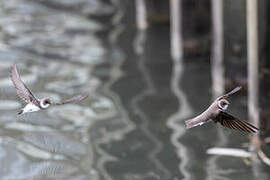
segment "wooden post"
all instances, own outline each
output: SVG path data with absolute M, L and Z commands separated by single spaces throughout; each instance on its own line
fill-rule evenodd
M 171 43 L 171 55 L 173 60 L 178 60 L 183 58 L 183 45 L 182 32 L 181 25 L 182 23 L 181 18 L 182 20 L 181 11 L 181 0 L 170 0 L 170 17 L 171 31 L 171 35 L 170 39 Z
M 248 65 L 248 107 L 249 119 L 252 123 L 258 127 L 259 127 L 259 102 L 258 104 L 259 94 L 259 85 L 258 64 L 259 60 L 258 55 L 258 7 L 258 1 L 256 0 L 247 0 L 247 43 L 248 51 L 247 49 Z
M 215 98 L 225 93 L 224 70 L 223 62 L 224 52 L 223 46 L 224 42 L 223 25 L 223 0 L 212 0 L 211 4 L 212 6 L 212 25 L 213 33 L 212 37 L 213 41 L 212 40 L 211 68 L 212 77 L 213 97 Z
M 145 0 L 137 0 L 135 1 L 136 9 L 136 20 L 137 28 L 141 30 L 145 30 L 148 26 L 147 20 L 147 16 L 146 7 Z

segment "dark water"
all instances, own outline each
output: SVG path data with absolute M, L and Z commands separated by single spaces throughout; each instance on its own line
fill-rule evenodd
M 28 1 L 10 0 L 0 2 L 1 13 L 0 26 L 0 85 L 1 89 L 0 116 L 0 179 L 65 179 L 148 180 L 209 179 L 270 179 L 266 169 L 261 163 L 251 164 L 248 159 L 234 157 L 207 155 L 207 149 L 213 147 L 230 147 L 247 149 L 248 135 L 232 131 L 211 124 L 185 131 L 184 120 L 197 114 L 211 102 L 211 83 L 209 62 L 202 58 L 185 60 L 184 64 L 172 61 L 169 54 L 169 27 L 154 25 L 146 32 L 136 32 L 132 17 L 133 9 L 131 3 L 124 4 L 116 0 L 110 2 L 81 0 L 76 2 L 72 1 Z M 10 66 L 16 63 L 23 79 L 38 97 L 48 96 L 55 100 L 63 99 L 82 92 L 90 93 L 90 97 L 81 103 L 50 108 L 46 111 L 19 116 L 15 114 L 22 105 L 17 97 L 8 75 Z M 246 119 L 246 97 L 241 95 L 235 96 L 229 112 Z

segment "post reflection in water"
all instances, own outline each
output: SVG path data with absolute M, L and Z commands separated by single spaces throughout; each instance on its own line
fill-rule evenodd
M 192 111 L 190 106 L 186 98 L 184 93 L 179 86 L 179 83 L 181 79 L 183 71 L 183 66 L 182 59 L 177 59 L 179 60 L 174 60 L 172 76 L 171 81 L 171 88 L 177 99 L 179 104 L 179 108 L 177 112 L 168 118 L 167 125 L 169 127 L 173 129 L 173 133 L 171 137 L 171 140 L 173 144 L 177 149 L 177 154 L 180 160 L 179 169 L 181 173 L 185 177 L 183 178 L 187 180 L 191 179 L 191 175 L 187 170 L 186 168 L 190 160 L 189 157 L 189 152 L 188 150 L 179 140 L 181 137 L 185 132 L 185 126 L 183 122 L 184 120 L 188 118 L 192 115 Z
M 107 167 L 114 179 L 169 179 L 178 173 L 176 163 L 177 162 L 168 138 L 168 130 L 165 123 L 169 114 L 174 111 L 175 103 L 173 95 L 170 90 L 169 86 L 170 80 L 170 61 L 164 61 L 168 56 L 168 35 L 164 34 L 168 32 L 168 28 L 156 28 L 152 27 L 147 31 L 139 31 L 136 35 L 134 40 L 127 29 L 124 33 L 126 39 L 131 37 L 134 43 L 130 48 L 130 44 L 122 46 L 124 52 L 128 52 L 122 69 L 124 76 L 114 84 L 112 90 L 119 95 L 124 106 L 128 111 L 130 119 L 136 124 L 136 128 L 125 137 L 123 141 L 115 144 L 111 149 L 119 149 L 118 153 L 112 152 L 120 160 Z M 159 47 L 165 50 L 159 52 Z M 123 173 L 113 173 L 120 170 Z M 129 155 L 126 157 L 122 155 L 127 154 Z M 153 56 L 152 52 L 156 52 Z M 163 38 L 156 38 L 158 36 Z
M 132 108 L 134 109 L 134 113 L 138 115 L 142 121 L 141 125 L 140 127 L 145 135 L 154 145 L 149 153 L 148 157 L 155 165 L 161 173 L 161 175 L 157 176 L 165 179 L 169 179 L 171 175 L 164 165 L 160 162 L 156 156 L 160 152 L 163 147 L 163 143 L 157 138 L 149 131 L 149 127 L 151 123 L 146 114 L 141 108 L 139 104 L 142 101 L 148 96 L 153 96 L 157 93 L 157 89 L 156 89 L 150 76 L 146 66 L 145 65 L 145 58 L 144 53 L 145 43 L 147 36 L 145 31 L 141 30 L 142 31 L 138 31 L 137 35 L 134 41 L 134 49 L 138 56 L 138 69 L 142 76 L 145 86 L 142 92 L 135 97 L 133 99 L 131 103 Z

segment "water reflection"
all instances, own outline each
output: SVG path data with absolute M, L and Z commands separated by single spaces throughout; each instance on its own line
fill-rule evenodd
M 96 127 L 100 120 L 108 120 L 119 115 L 112 99 L 102 94 L 96 93 L 96 89 L 101 87 L 101 80 L 93 75 L 94 65 L 102 63 L 106 51 L 100 39 L 95 36 L 96 32 L 103 30 L 103 26 L 96 21 L 87 19 L 86 17 L 59 10 L 31 1 L 20 2 L 13 0 L 6 2 L 1 2 L 1 20 L 0 25 L 2 30 L 0 37 L 2 43 L 0 60 L 1 64 L 1 98 L 7 101 L 0 101 L 6 105 L 0 109 L 1 135 L 0 139 L 1 153 L 1 167 L 1 179 L 63 178 L 78 179 L 99 179 L 103 176 L 102 169 L 98 164 L 102 164 L 105 157 L 99 149 L 100 141 L 103 141 L 103 136 L 97 137 L 100 128 Z M 10 66 L 14 63 L 18 63 L 22 78 L 38 97 L 48 96 L 55 100 L 59 100 L 79 92 L 87 92 L 91 94 L 90 98 L 80 104 L 54 107 L 48 110 L 16 117 L 16 111 L 20 106 L 15 90 L 8 76 Z M 100 131 L 106 133 L 110 138 L 113 137 L 105 131 Z
M 185 127 L 184 123 L 179 120 L 184 120 L 189 118 L 192 114 L 192 109 L 189 104 L 183 91 L 179 87 L 179 83 L 182 77 L 183 69 L 183 64 L 182 59 L 177 59 L 179 60 L 174 60 L 173 71 L 171 82 L 171 87 L 179 103 L 179 107 L 178 111 L 169 118 L 167 123 L 168 127 L 172 128 L 173 129 L 173 133 L 171 137 L 171 140 L 173 144 L 177 149 L 177 154 L 181 162 L 179 165 L 179 169 L 181 173 L 182 173 L 184 177 L 183 179 L 191 179 L 191 175 L 187 170 L 186 168 L 190 160 L 188 150 L 179 140 L 181 137 L 185 132 Z
M 135 42 L 134 49 L 138 56 L 138 69 L 142 76 L 145 86 L 141 93 L 134 97 L 132 101 L 131 102 L 131 107 L 133 108 L 134 112 L 142 121 L 140 128 L 141 128 L 144 134 L 153 144 L 152 150 L 150 151 L 148 156 L 149 158 L 155 165 L 162 174 L 163 175 L 155 175 L 159 178 L 167 179 L 172 176 L 171 175 L 170 173 L 162 163 L 158 160 L 157 155 L 164 148 L 163 145 L 162 141 L 158 139 L 149 131 L 149 127 L 151 122 L 148 118 L 146 113 L 144 113 L 144 110 L 140 107 L 140 103 L 144 101 L 146 97 L 153 96 L 157 93 L 157 90 L 154 85 L 145 63 L 146 58 L 144 54 L 144 50 L 146 37 L 146 32 L 144 31 L 139 31 L 134 41 Z

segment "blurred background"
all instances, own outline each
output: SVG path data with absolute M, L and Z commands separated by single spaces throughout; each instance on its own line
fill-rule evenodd
M 9 0 L 0 2 L 0 145 L 0 179 L 6 180 L 21 179 L 123 180 L 173 180 L 192 179 L 227 180 L 270 179 L 270 161 L 268 121 L 270 93 L 269 79 L 270 73 L 269 52 L 269 13 L 270 3 L 266 0 L 229 0 L 225 1 L 219 0 L 137 0 L 131 1 L 113 0 Z M 207 108 L 213 99 L 239 85 L 243 86 L 243 90 L 231 97 L 229 112 L 242 120 L 248 120 L 262 129 L 259 134 L 252 135 L 224 128 L 211 123 L 188 130 L 185 129 L 184 121 L 200 113 Z M 49 97 L 55 100 L 65 99 L 79 93 L 90 93 L 89 98 L 79 103 L 53 107 L 43 111 L 17 116 L 17 112 L 24 104 L 17 96 L 9 76 L 10 67 L 15 62 L 23 80 L 37 97 Z

